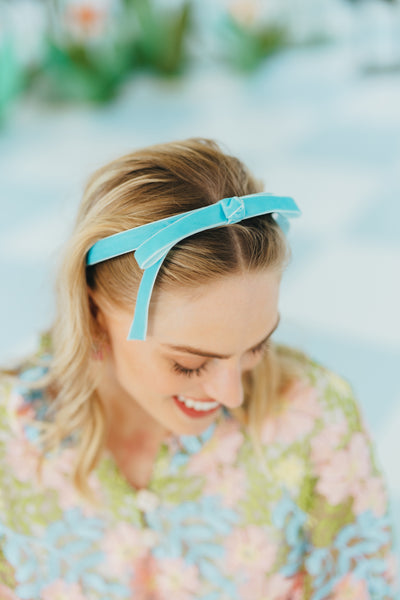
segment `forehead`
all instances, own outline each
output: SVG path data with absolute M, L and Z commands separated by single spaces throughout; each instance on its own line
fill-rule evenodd
M 258 273 L 249 273 L 227 277 L 188 291 L 182 290 L 167 292 L 160 291 L 157 295 L 150 314 L 148 335 L 160 343 L 175 344 L 194 344 L 208 346 L 215 341 L 214 350 L 223 353 L 225 347 L 227 352 L 231 352 L 233 347 L 242 343 L 255 343 L 261 334 L 273 328 L 277 321 L 280 273 L 271 270 Z

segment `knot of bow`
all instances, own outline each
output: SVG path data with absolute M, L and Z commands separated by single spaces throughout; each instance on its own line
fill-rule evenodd
M 243 199 L 239 197 L 233 197 L 229 198 L 221 199 L 221 206 L 225 216 L 228 224 L 236 223 L 244 219 L 245 215 L 245 207 Z

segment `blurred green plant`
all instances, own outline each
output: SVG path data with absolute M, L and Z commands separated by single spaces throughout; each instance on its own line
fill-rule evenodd
M 43 60 L 32 75 L 33 86 L 47 99 L 104 102 L 113 98 L 129 74 L 136 70 L 149 69 L 163 75 L 179 74 L 187 59 L 185 43 L 190 27 L 191 6 L 188 0 L 179 9 L 158 9 L 155 0 L 122 0 L 100 4 L 89 0 L 83 1 L 47 0 L 48 18 L 48 31 L 45 39 Z
M 22 71 L 17 59 L 13 42 L 11 36 L 6 33 L 0 39 L 0 126 L 4 123 L 7 113 L 12 102 L 17 96 L 22 89 Z
M 44 43 L 44 54 L 42 62 L 37 67 L 32 75 L 33 84 L 45 98 L 54 101 L 68 100 L 102 102 L 107 101 L 114 97 L 130 69 L 130 50 L 125 41 L 119 34 L 119 15 L 112 14 L 110 10 L 96 6 L 93 2 L 66 3 L 59 0 L 47 0 L 48 28 Z
M 46 22 L 44 37 L 39 58 L 29 62 L 24 69 L 24 88 L 30 87 L 40 100 L 106 102 L 113 98 L 127 78 L 140 71 L 150 71 L 163 76 L 180 75 L 195 54 L 194 47 L 200 47 L 198 58 L 208 51 L 207 43 L 202 46 L 202 39 L 195 27 L 194 0 L 178 0 L 171 3 L 167 0 L 42 0 L 41 7 L 46 9 Z M 264 4 L 258 0 L 231 0 L 221 10 L 220 26 L 214 34 L 219 49 L 218 58 L 245 72 L 254 70 L 266 58 L 288 46 L 291 42 L 288 27 L 271 18 Z M 21 73 L 9 42 L 0 38 L 0 113 L 15 95 Z
M 8 13 L 5 4 L 0 0 L 0 127 L 4 124 L 8 112 L 14 100 L 22 91 L 24 87 L 24 74 L 23 69 L 17 54 L 15 37 L 13 33 Z
M 188 61 L 188 55 L 186 47 L 186 42 L 192 30 L 192 6 L 190 0 L 185 0 L 180 7 L 164 9 L 151 0 L 123 0 L 127 14 L 132 14 L 137 23 L 137 31 L 132 43 L 132 55 L 135 66 L 141 68 L 148 69 L 163 75 L 172 75 L 180 73 Z
M 223 47 L 222 52 L 225 60 L 236 68 L 242 71 L 253 71 L 268 57 L 288 46 L 290 42 L 289 30 L 283 24 L 264 19 L 258 12 L 258 5 L 250 0 L 238 0 L 232 3 L 231 10 L 226 13 L 220 28 Z

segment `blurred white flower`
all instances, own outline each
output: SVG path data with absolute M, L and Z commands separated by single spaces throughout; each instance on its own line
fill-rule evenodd
M 232 0 L 229 5 L 228 10 L 230 14 L 237 23 L 246 27 L 252 26 L 254 24 L 258 21 L 261 15 L 261 5 L 260 0 Z
M 64 12 L 62 16 L 63 26 L 67 34 L 78 42 L 83 42 L 87 40 L 95 40 L 104 36 L 108 31 L 115 15 L 120 7 L 120 2 L 116 0 L 69 0 L 65 5 Z

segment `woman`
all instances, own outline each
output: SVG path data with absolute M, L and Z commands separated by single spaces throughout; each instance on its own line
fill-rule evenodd
M 96 172 L 89 181 L 59 276 L 58 313 L 47 348 L 42 348 L 35 362 L 20 369 L 18 383 L 4 378 L 1 420 L 0 549 L 1 598 L 80 599 L 207 600 L 394 599 L 394 571 L 385 490 L 359 411 L 348 383 L 296 351 L 273 344 L 270 339 L 279 322 L 278 301 L 280 279 L 289 255 L 284 233 L 288 219 L 300 212 L 292 199 L 266 195 L 239 160 L 226 154 L 212 141 L 196 139 L 150 147 L 121 157 Z

